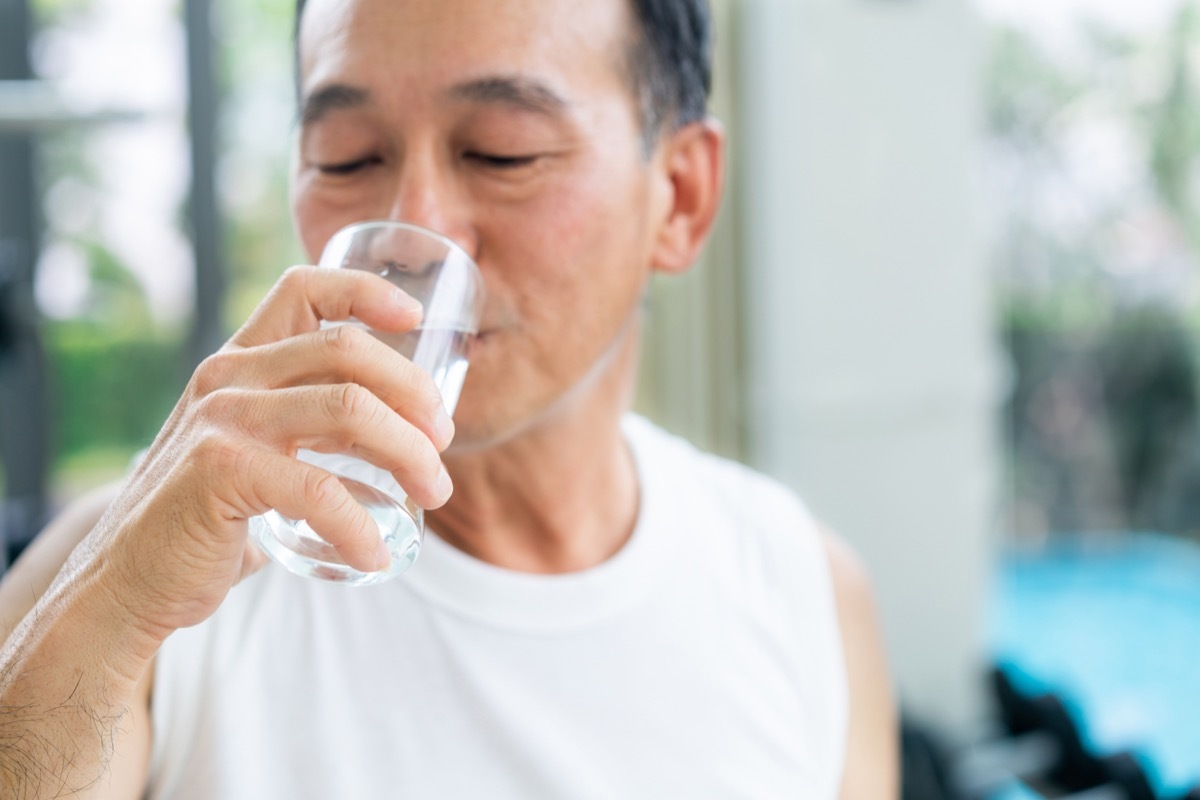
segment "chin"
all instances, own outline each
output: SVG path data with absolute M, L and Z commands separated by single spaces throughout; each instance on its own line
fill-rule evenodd
M 451 456 L 476 452 L 488 449 L 513 438 L 523 426 L 506 419 L 509 415 L 500 409 L 483 401 L 475 402 L 475 393 L 465 391 L 454 413 L 455 437 L 444 455 Z M 488 396 L 495 397 L 494 393 L 486 392 Z
M 445 454 L 450 457 L 481 452 L 508 443 L 545 423 L 552 415 L 555 403 L 539 403 L 510 391 L 499 390 L 484 392 L 483 396 L 465 392 L 454 414 L 455 436 Z M 508 402 L 500 403 L 496 402 L 496 397 L 502 397 Z
M 443 455 L 449 457 L 474 454 L 494 448 L 511 440 L 519 434 L 520 430 L 495 426 L 469 426 L 461 423 L 456 420 L 456 431 L 454 439 Z

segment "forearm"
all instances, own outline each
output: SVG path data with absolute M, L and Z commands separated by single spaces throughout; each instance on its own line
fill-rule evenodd
M 26 799 L 101 796 L 96 792 L 106 784 L 105 777 L 142 677 L 161 640 L 148 634 L 132 622 L 102 576 L 69 575 L 66 570 L 0 649 L 0 796 Z

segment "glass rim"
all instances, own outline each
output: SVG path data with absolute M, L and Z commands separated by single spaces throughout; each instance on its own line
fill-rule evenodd
M 378 219 L 369 219 L 348 224 L 340 228 L 331 235 L 325 247 L 336 238 L 343 235 L 352 235 L 361 229 L 372 228 L 397 228 L 428 236 L 434 239 L 462 257 L 478 272 L 479 268 L 474 259 L 457 243 L 446 235 L 434 230 L 414 223 L 396 220 Z
M 342 265 L 326 263 L 331 246 L 345 256 L 355 238 L 361 234 L 366 236 L 393 231 L 424 237 L 446 249 L 441 261 L 446 268 L 453 264 L 467 280 L 472 298 L 471 311 L 464 317 L 457 312 L 449 315 L 435 313 L 434 309 L 426 307 L 425 314 L 414 330 L 440 329 L 448 327 L 473 335 L 477 333 L 486 289 L 482 273 L 475 261 L 462 247 L 445 235 L 433 230 L 413 223 L 396 220 L 380 219 L 369 219 L 348 224 L 334 232 L 325 244 L 317 264 L 321 268 L 337 268 Z

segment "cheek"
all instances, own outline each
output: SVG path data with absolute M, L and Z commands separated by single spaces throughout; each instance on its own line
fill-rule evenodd
M 646 196 L 636 181 L 584 180 L 577 178 L 517 210 L 496 214 L 493 228 L 483 240 L 498 274 L 494 277 L 512 291 L 529 334 L 547 357 L 562 364 L 595 358 L 638 305 L 648 269 Z
M 297 235 L 311 263 L 316 264 L 325 245 L 333 235 L 344 226 L 372 217 L 357 205 L 338 200 L 336 195 L 319 189 L 313 180 L 301 176 L 294 179 L 291 200 L 292 216 Z
M 310 263 L 316 263 L 324 244 L 332 234 L 322 222 L 323 218 L 313 197 L 309 183 L 303 176 L 293 175 L 290 200 L 293 222 L 297 235 Z
M 600 171 L 585 175 L 564 175 L 525 202 L 482 209 L 481 220 L 481 259 L 492 255 L 498 265 L 546 284 L 585 284 L 606 278 L 615 268 L 623 271 L 636 270 L 640 239 L 644 233 L 644 193 L 639 191 L 635 175 L 616 180 Z

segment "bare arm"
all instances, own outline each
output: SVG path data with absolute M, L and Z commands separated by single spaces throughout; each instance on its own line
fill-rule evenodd
M 898 723 L 881 635 L 868 574 L 856 555 L 848 546 L 831 533 L 825 532 L 824 543 L 832 574 L 849 691 L 850 712 L 840 800 L 892 800 L 899 795 Z
M 113 484 L 88 493 L 65 510 L 31 544 L 0 581 L 0 641 L 7 640 L 47 591 L 72 551 L 98 522 L 117 494 L 120 485 Z M 136 684 L 127 702 L 108 712 L 110 725 L 101 716 L 99 729 L 111 728 L 111 741 L 102 744 L 108 763 L 107 775 L 96 787 L 99 795 L 108 798 L 139 798 L 144 791 L 150 750 L 149 698 L 153 671 L 151 665 Z M 69 721 L 71 701 L 60 703 L 49 696 L 50 711 L 41 707 L 28 695 L 22 708 L 0 710 L 0 763 L 5 771 L 0 780 L 0 786 L 13 791 L 36 783 L 59 785 L 64 793 L 73 788 L 61 778 L 67 771 L 54 763 L 62 759 L 50 742 L 39 742 L 26 734 L 24 721 L 31 717 L 50 716 Z M 7 686 L 15 666 L 0 678 L 0 686 Z
M 0 581 L 0 641 L 5 641 L 46 591 L 74 548 L 97 523 L 117 495 L 119 484 L 110 484 L 85 494 L 65 509 L 29 545 Z
M 366 332 L 350 326 L 321 331 L 320 321 L 356 318 L 382 332 L 405 333 L 419 321 L 420 309 L 376 274 L 308 269 L 290 270 L 245 325 L 221 351 L 201 365 L 143 461 L 110 502 L 98 497 L 51 527 L 0 588 L 0 620 L 8 636 L 0 648 L 0 797 L 36 800 L 67 797 L 135 800 L 144 785 L 150 738 L 148 711 L 151 665 L 160 645 L 172 631 L 202 622 L 214 612 L 234 584 L 266 560 L 247 540 L 247 520 L 272 508 L 292 518 L 306 519 L 351 565 L 363 570 L 382 569 L 378 529 L 335 476 L 291 457 L 301 447 L 330 452 L 356 451 L 393 474 L 414 501 L 434 509 L 447 499 L 438 483 L 439 451 L 449 444 L 450 432 L 437 424 L 443 403 L 430 377 Z

